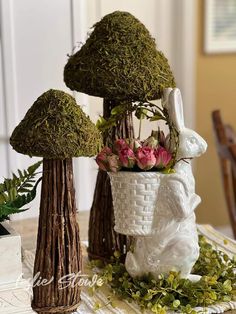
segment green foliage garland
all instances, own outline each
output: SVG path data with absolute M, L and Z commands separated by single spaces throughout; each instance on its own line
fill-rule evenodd
M 10 179 L 5 179 L 3 183 L 0 184 L 0 222 L 5 221 L 3 220 L 9 219 L 9 215 L 19 213 L 24 211 L 29 208 L 19 209 L 32 201 L 36 195 L 36 190 L 38 185 L 41 180 L 41 178 L 36 181 L 37 170 L 40 166 L 42 162 L 40 161 L 31 166 L 26 170 L 18 170 L 18 174 L 13 173 L 12 178 Z
M 152 313 L 163 314 L 170 310 L 193 314 L 198 313 L 192 308 L 197 307 L 206 307 L 218 302 L 236 300 L 236 278 L 235 274 L 236 268 L 236 262 L 235 258 L 231 259 L 228 255 L 219 250 L 214 249 L 212 245 L 208 243 L 203 236 L 199 236 L 200 256 L 194 267 L 193 272 L 194 273 L 202 276 L 201 280 L 194 283 L 187 279 L 181 279 L 179 273 L 171 272 L 167 276 L 161 275 L 156 280 L 150 275 L 137 279 L 133 279 L 127 272 L 124 265 L 120 260 L 120 254 L 116 252 L 110 263 L 103 267 L 99 277 L 102 278 L 104 283 L 108 284 L 115 295 L 130 302 L 134 301 L 139 305 L 141 310 L 149 309 Z M 97 262 L 91 263 L 92 268 L 99 266 Z M 99 308 L 98 303 L 95 307 Z

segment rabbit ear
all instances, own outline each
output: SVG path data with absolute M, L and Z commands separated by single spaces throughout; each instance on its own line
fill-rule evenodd
M 163 108 L 166 108 L 169 112 L 169 96 L 171 92 L 174 89 L 172 88 L 166 88 L 163 90 L 162 103 Z
M 180 131 L 185 128 L 184 121 L 183 104 L 180 90 L 177 88 L 176 88 L 172 90 L 169 97 L 169 103 L 168 108 L 170 116 L 172 121 L 175 125 L 178 131 Z

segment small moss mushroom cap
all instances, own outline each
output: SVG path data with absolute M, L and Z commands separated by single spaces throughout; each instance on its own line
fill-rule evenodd
M 163 53 L 157 50 L 155 42 L 146 28 L 141 22 L 128 12 L 116 11 L 103 17 L 101 21 L 94 25 L 94 29 L 90 36 L 80 50 L 70 57 L 64 69 L 64 80 L 66 84 L 70 89 L 82 92 L 91 95 L 115 100 L 148 100 L 161 98 L 163 89 L 167 87 L 175 87 L 175 81 L 168 62 Z
M 37 156 L 49 159 L 63 159 L 75 157 L 86 156 L 90 157 L 96 155 L 100 149 L 102 141 L 101 136 L 98 130 L 91 120 L 85 114 L 72 96 L 62 91 L 51 89 L 40 96 L 28 111 L 23 119 L 15 129 L 12 134 L 10 139 L 10 143 L 17 152 L 31 156 Z

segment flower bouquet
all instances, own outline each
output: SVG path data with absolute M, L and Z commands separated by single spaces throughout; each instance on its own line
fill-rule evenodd
M 121 139 L 116 140 L 111 148 L 106 146 L 97 156 L 96 161 L 100 169 L 108 172 L 127 171 L 162 171 L 170 169 L 172 159 L 172 155 L 170 151 L 165 147 L 165 141 L 160 142 L 159 138 L 165 139 L 165 136 L 163 132 L 159 130 L 157 133 L 157 137 L 156 138 L 153 131 L 152 134 L 149 138 L 144 141 L 137 140 Z
M 101 170 L 108 171 L 111 181 L 114 208 L 115 212 L 115 230 L 120 233 L 130 235 L 151 235 L 153 217 L 156 203 L 158 199 L 159 177 L 164 173 L 172 172 L 171 165 L 173 161 L 172 154 L 165 146 L 165 138 L 164 133 L 160 131 L 154 132 L 149 138 L 144 141 L 137 140 L 121 139 L 116 140 L 112 147 L 105 147 L 98 155 L 96 159 L 98 165 Z

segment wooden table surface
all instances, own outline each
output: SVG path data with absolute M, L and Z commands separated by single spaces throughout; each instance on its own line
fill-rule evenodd
M 22 247 L 28 250 L 32 250 L 35 249 L 36 244 L 37 230 L 38 220 L 34 218 L 30 219 L 27 219 L 19 221 L 12 221 L 11 223 L 15 229 L 19 233 L 21 234 L 22 240 Z M 81 212 L 78 214 L 78 218 L 80 229 L 80 235 L 81 241 L 87 241 L 88 239 L 88 229 L 89 213 L 87 212 Z M 236 314 L 236 310 L 226 312 L 224 313 L 232 314 Z
M 24 249 L 31 250 L 35 249 L 37 236 L 38 219 L 34 218 L 30 218 L 32 219 L 28 219 L 16 221 L 11 221 L 11 223 L 16 231 L 21 235 L 22 239 L 22 245 Z M 81 241 L 87 241 L 88 239 L 88 231 L 89 213 L 84 211 L 78 214 L 78 218 L 80 229 L 80 237 Z

